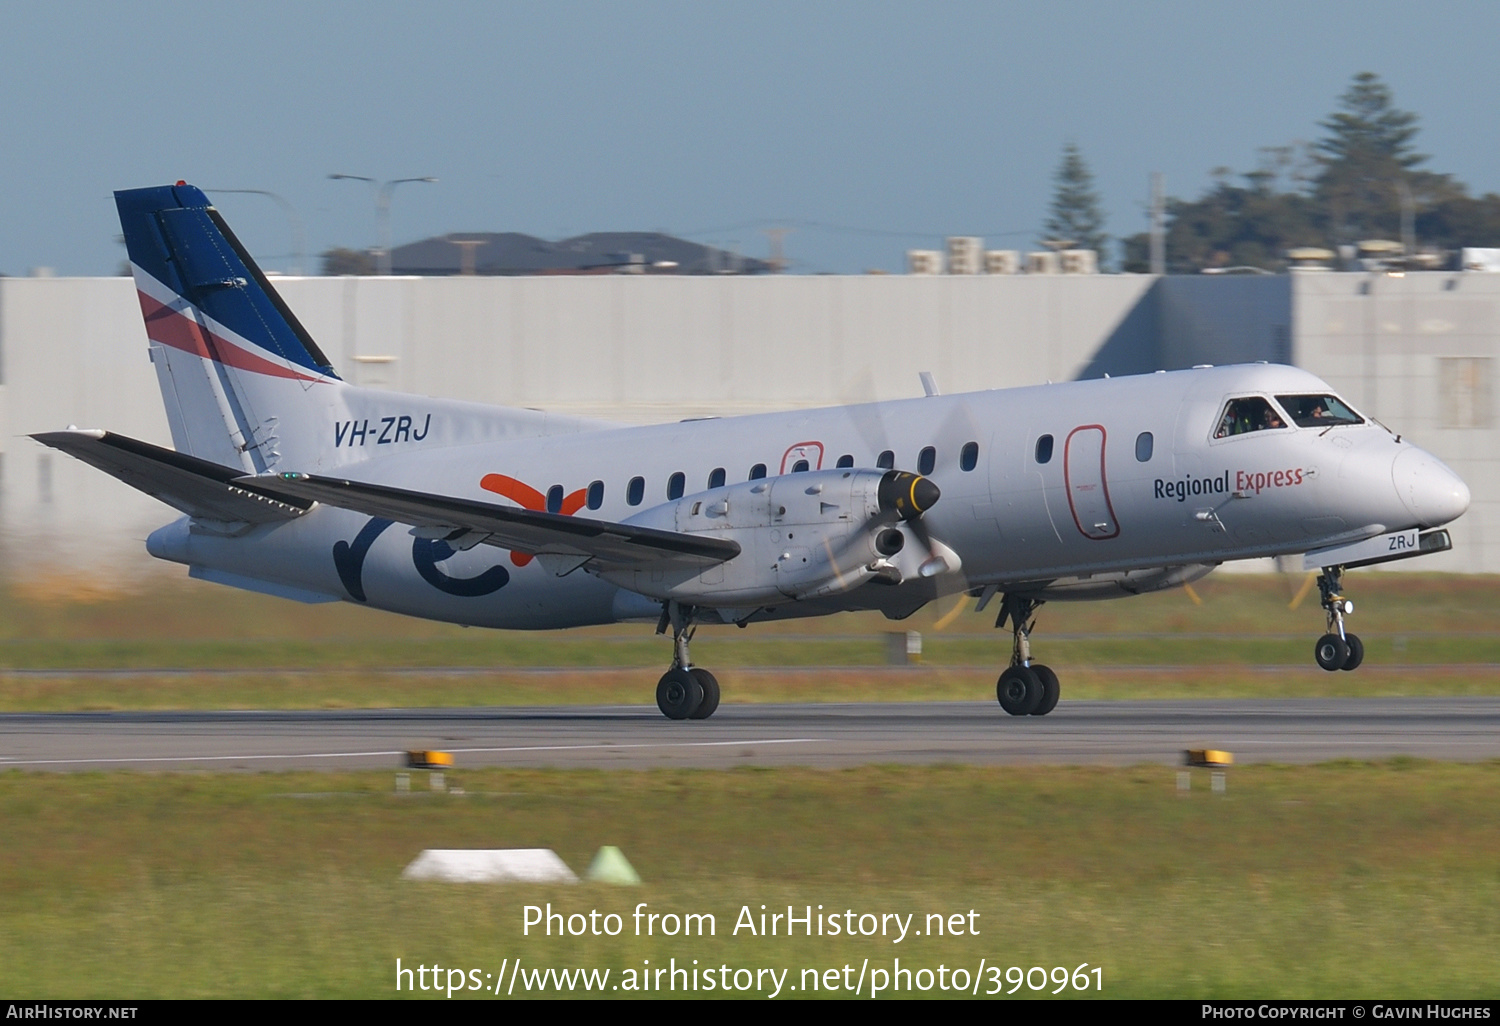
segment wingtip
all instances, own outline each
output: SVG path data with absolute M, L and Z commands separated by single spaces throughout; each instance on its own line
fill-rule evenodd
M 85 437 L 97 440 L 101 440 L 105 438 L 108 432 L 103 429 L 82 429 L 70 425 L 67 429 L 54 431 L 32 433 L 28 436 L 44 444 L 52 444 L 52 441 L 81 437 Z

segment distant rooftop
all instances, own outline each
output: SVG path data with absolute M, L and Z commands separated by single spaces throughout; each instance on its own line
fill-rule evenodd
M 646 232 L 597 232 L 553 242 L 521 233 L 452 233 L 396 247 L 391 254 L 392 274 L 432 276 L 469 274 L 484 275 L 601 274 L 607 273 L 744 274 L 766 273 L 771 270 L 769 263 L 660 233 Z

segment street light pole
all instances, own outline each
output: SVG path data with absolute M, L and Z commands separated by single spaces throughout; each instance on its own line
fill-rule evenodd
M 436 183 L 439 179 L 428 176 L 390 180 L 380 183 L 371 177 L 334 173 L 327 177 L 336 180 L 355 180 L 367 182 L 376 188 L 375 202 L 376 206 L 378 245 L 377 254 L 377 274 L 388 276 L 391 272 L 390 252 L 391 248 L 390 229 L 390 209 L 392 194 L 396 186 L 408 182 Z
M 1149 273 L 1156 276 L 1163 276 L 1166 272 L 1164 211 L 1164 175 L 1159 172 L 1153 172 L 1150 177 L 1150 193 Z
M 302 275 L 306 257 L 305 238 L 303 223 L 292 204 L 280 195 L 269 191 L 256 189 L 204 189 L 205 192 L 232 194 L 253 194 L 267 197 L 276 202 L 286 214 L 292 230 L 294 251 L 296 263 L 290 268 L 289 273 L 294 276 Z
M 418 177 L 387 181 L 381 186 L 377 196 L 377 206 L 381 229 L 381 249 L 379 261 L 379 274 L 390 276 L 391 270 L 390 205 L 394 187 L 405 182 L 416 182 L 437 183 L 436 177 Z
M 1401 209 L 1401 231 L 1404 262 L 1403 266 L 1408 269 L 1413 269 L 1416 252 L 1414 223 L 1415 215 L 1415 205 L 1411 190 L 1404 179 L 1398 179 L 1397 184 Z

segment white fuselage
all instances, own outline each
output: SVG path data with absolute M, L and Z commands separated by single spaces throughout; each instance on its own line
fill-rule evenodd
M 939 593 L 990 586 L 1048 597 L 1105 597 L 1181 583 L 1224 561 L 1302 552 L 1348 540 L 1444 523 L 1462 513 L 1469 500 L 1463 483 L 1435 459 L 1371 421 L 1325 428 L 1287 426 L 1215 438 L 1215 425 L 1229 399 L 1333 392 L 1306 371 L 1252 364 L 784 413 L 453 444 L 485 432 L 444 423 L 446 418 L 483 415 L 439 400 L 320 383 L 313 388 L 350 389 L 349 401 L 324 403 L 328 422 L 300 426 L 327 434 L 319 441 L 342 477 L 451 497 L 507 504 L 563 496 L 561 511 L 604 521 L 623 522 L 665 502 L 724 484 L 746 481 L 759 464 L 769 476 L 836 467 L 843 456 L 856 468 L 875 468 L 888 449 L 897 469 L 919 472 L 940 486 L 941 498 L 922 520 L 927 532 L 962 557 L 962 572 L 892 585 L 869 582 L 837 596 L 779 603 L 757 611 L 760 617 L 813 615 L 843 609 L 878 608 L 895 617 L 908 614 Z M 186 517 L 152 535 L 152 554 L 217 573 L 429 618 L 503 628 L 552 628 L 656 617 L 660 604 L 583 571 L 559 577 L 539 562 L 483 543 L 461 552 L 352 511 L 320 505 L 298 519 L 235 535 L 192 527 Z M 530 487 L 530 500 L 496 489 L 494 474 Z M 322 470 L 283 461 L 277 471 Z M 678 473 L 683 483 L 676 496 L 668 488 Z M 931 469 L 921 461 L 926 448 L 934 450 Z

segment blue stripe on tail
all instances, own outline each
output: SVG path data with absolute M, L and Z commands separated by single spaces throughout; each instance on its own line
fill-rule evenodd
M 235 333 L 293 364 L 328 377 L 337 377 L 326 357 L 268 281 L 201 190 L 186 184 L 120 191 L 115 196 L 130 261 Z

